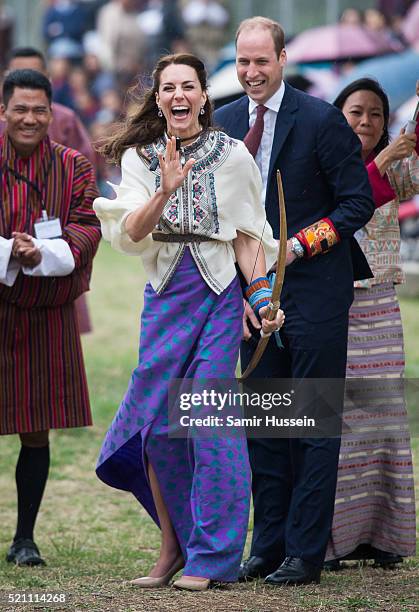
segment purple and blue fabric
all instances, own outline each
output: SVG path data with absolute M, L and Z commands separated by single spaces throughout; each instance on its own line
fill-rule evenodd
M 140 350 L 139 364 L 133 372 L 128 389 L 104 441 L 97 468 L 98 477 L 111 486 L 132 492 L 158 525 L 158 520 L 147 476 L 148 461 L 152 465 L 185 559 L 184 574 L 228 582 L 236 580 L 247 531 L 250 497 L 250 474 L 245 435 L 178 439 L 168 437 L 168 382 L 174 378 L 234 378 L 241 336 L 242 295 L 237 277 L 219 296 L 209 288 L 198 271 L 188 248 L 173 277 L 162 295 L 158 296 L 148 283 L 145 289 L 144 308 L 141 321 Z

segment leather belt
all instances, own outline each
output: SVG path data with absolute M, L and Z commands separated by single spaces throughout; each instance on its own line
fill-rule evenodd
M 152 238 L 154 241 L 158 241 L 170 243 L 188 243 L 197 242 L 197 243 L 210 241 L 214 240 L 210 237 L 194 234 L 179 234 L 157 233 L 152 233 Z

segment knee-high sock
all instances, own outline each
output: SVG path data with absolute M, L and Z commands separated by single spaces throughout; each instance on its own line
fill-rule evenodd
M 22 446 L 20 452 L 16 468 L 16 476 L 18 511 L 17 528 L 14 540 L 22 538 L 33 539 L 33 532 L 35 523 L 41 502 L 48 475 L 50 460 L 49 445 L 42 447 L 32 447 Z

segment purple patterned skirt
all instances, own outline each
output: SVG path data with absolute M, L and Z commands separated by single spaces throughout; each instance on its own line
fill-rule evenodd
M 158 520 L 147 476 L 147 464 L 151 461 L 185 560 L 184 573 L 222 581 L 236 581 L 247 531 L 250 497 L 250 473 L 245 436 L 216 436 L 212 438 L 173 439 L 168 437 L 168 380 L 175 378 L 234 378 L 242 330 L 242 295 L 237 277 L 220 295 L 216 295 L 203 280 L 187 248 L 182 260 L 164 293 L 158 296 L 150 285 L 146 284 L 141 325 L 139 364 L 133 372 L 128 389 L 104 441 L 98 463 L 97 474 L 108 485 L 132 492 L 158 525 Z

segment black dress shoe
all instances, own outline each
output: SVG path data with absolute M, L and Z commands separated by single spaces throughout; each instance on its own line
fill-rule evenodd
M 403 558 L 399 555 L 395 553 L 392 553 L 378 549 L 376 549 L 374 560 L 374 564 L 373 567 L 381 567 L 387 569 L 394 569 L 395 565 L 403 562 Z
M 259 578 L 264 578 L 277 567 L 277 562 L 270 561 L 264 558 L 256 556 L 251 556 L 240 565 L 238 580 L 239 582 L 243 582 Z
M 320 578 L 321 568 L 313 565 L 296 557 L 286 557 L 281 566 L 273 573 L 267 576 L 265 580 L 265 583 L 273 585 L 285 585 L 308 584 L 313 582 L 320 583 Z
M 39 550 L 35 543 L 30 539 L 18 539 L 12 543 L 6 557 L 6 562 L 14 563 L 19 566 L 27 566 L 46 565 L 45 561 L 41 558 Z
M 343 568 L 342 567 L 339 560 L 337 559 L 331 559 L 333 560 L 325 561 L 323 565 L 323 570 L 326 571 L 332 572 L 333 571 L 339 571 Z

